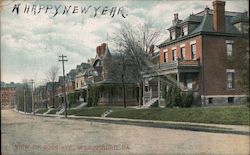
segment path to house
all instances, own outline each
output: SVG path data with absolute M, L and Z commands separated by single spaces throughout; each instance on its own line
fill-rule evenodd
M 226 134 L 216 133 L 198 132 L 160 128 L 145 127 L 129 125 L 123 125 L 80 120 L 65 119 L 61 119 L 58 117 L 35 117 L 31 115 L 25 115 L 9 110 L 2 110 L 2 126 L 1 130 L 2 138 L 2 154 L 23 154 L 27 155 L 40 154 L 54 154 L 52 155 L 61 154 L 123 154 L 177 154 L 249 154 L 249 137 L 245 135 Z

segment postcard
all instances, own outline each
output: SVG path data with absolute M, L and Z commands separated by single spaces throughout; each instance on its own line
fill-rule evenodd
M 104 1 L 92 0 L 0 0 L 1 28 L 1 155 L 8 155 L 77 155 L 115 155 L 119 154 L 130 155 L 156 155 L 181 154 L 194 155 L 199 154 L 226 155 L 233 154 L 246 155 L 250 154 L 249 143 L 250 125 L 249 104 L 249 0 L 190 0 L 186 1 L 156 0 L 108 0 Z

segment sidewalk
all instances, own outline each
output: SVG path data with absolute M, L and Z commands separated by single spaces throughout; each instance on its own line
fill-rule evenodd
M 196 131 L 205 132 L 220 133 L 231 134 L 250 135 L 250 126 L 238 125 L 234 125 L 214 124 L 199 123 L 185 122 L 181 122 L 165 121 L 147 120 L 133 119 L 121 118 L 101 117 L 96 117 L 80 116 L 68 115 L 67 118 L 70 119 L 82 119 L 88 121 L 92 121 L 108 123 L 121 124 L 131 125 L 135 125 L 147 127 L 166 128 L 184 130 Z M 41 114 L 36 114 L 34 115 L 29 113 L 25 113 L 29 115 L 35 116 L 54 117 L 58 117 L 64 119 L 65 119 L 64 115 L 46 114 L 47 115 Z M 14 111 L 18 112 L 22 114 L 25 114 L 24 112 L 17 111 L 16 110 Z

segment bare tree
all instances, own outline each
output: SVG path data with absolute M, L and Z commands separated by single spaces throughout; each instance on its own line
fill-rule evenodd
M 55 99 L 56 89 L 58 84 L 57 83 L 59 69 L 60 68 L 56 66 L 52 66 L 47 73 L 47 84 L 50 88 L 50 92 L 52 93 L 52 104 L 54 108 L 55 106 Z
M 150 46 L 155 44 L 160 40 L 158 40 L 161 33 L 161 31 L 152 27 L 155 26 L 149 21 L 142 25 L 134 25 L 136 26 L 126 23 L 124 23 L 120 29 L 116 32 L 114 40 L 114 43 L 117 48 L 117 46 L 121 47 L 119 51 L 123 50 L 126 51 L 126 55 L 130 57 L 131 60 L 134 64 L 133 74 L 138 84 L 139 88 L 139 105 L 143 104 L 142 103 L 142 88 L 143 84 L 142 71 L 143 71 L 149 67 L 149 54 Z

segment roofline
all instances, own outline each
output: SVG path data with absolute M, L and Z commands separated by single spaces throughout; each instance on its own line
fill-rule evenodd
M 175 43 L 185 40 L 201 35 L 206 35 L 219 36 L 223 36 L 238 37 L 243 37 L 248 36 L 248 34 L 244 35 L 245 34 L 235 34 L 227 33 L 209 32 L 198 32 L 191 35 L 188 35 L 188 36 L 177 39 L 169 42 L 158 45 L 157 46 L 158 48 L 162 48 Z

